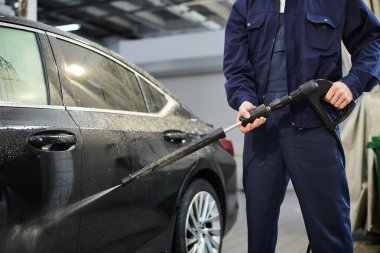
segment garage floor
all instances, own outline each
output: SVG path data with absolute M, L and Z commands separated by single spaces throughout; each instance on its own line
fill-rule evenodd
M 279 223 L 279 232 L 276 253 L 305 253 L 307 248 L 308 242 L 300 208 L 294 191 L 290 190 L 286 194 L 285 199 L 282 205 Z M 247 233 L 245 211 L 245 202 L 244 193 L 239 192 L 239 204 L 240 206 L 239 213 L 236 224 L 225 238 L 222 253 L 247 253 Z M 362 242 L 355 242 L 355 253 L 380 253 L 380 245 L 371 245 L 373 246 L 366 245 Z

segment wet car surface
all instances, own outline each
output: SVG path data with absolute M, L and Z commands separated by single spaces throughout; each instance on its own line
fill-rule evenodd
M 218 143 L 214 143 L 127 186 L 111 189 L 119 184 L 121 179 L 213 130 L 182 106 L 179 100 L 155 79 L 135 65 L 94 43 L 42 24 L 11 18 L 0 17 L 0 26 L 0 157 L 0 247 L 6 252 L 187 252 L 201 247 L 206 252 L 219 252 L 222 244 L 222 238 L 235 222 L 237 211 L 236 182 L 236 165 L 232 156 Z

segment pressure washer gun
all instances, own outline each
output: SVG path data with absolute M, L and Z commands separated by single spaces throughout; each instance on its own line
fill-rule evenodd
M 332 119 L 328 112 L 326 110 L 323 100 L 323 98 L 332 86 L 332 82 L 322 79 L 318 79 L 309 81 L 299 87 L 299 88 L 288 95 L 280 98 L 274 99 L 267 107 L 263 104 L 249 111 L 251 117 L 247 119 L 243 117 L 240 117 L 241 125 L 245 126 L 249 123 L 251 123 L 256 119 L 262 117 L 267 117 L 270 111 L 273 111 L 281 109 L 292 102 L 298 100 L 303 97 L 306 97 L 309 101 L 313 109 L 320 119 L 325 127 L 331 131 L 335 131 L 336 127 L 342 122 L 350 115 L 356 104 L 353 99 L 340 113 L 335 119 Z M 237 125 L 240 125 L 238 122 Z
M 332 119 L 325 109 L 324 104 L 327 104 L 322 101 L 323 97 L 332 86 L 330 81 L 319 79 L 321 80 L 311 80 L 301 85 L 298 89 L 283 97 L 275 99 L 267 106 L 262 104 L 249 111 L 250 117 L 248 118 L 241 117 L 239 122 L 224 129 L 220 128 L 185 146 L 167 155 L 122 179 L 120 184 L 124 186 L 142 177 L 151 173 L 155 170 L 161 168 L 178 160 L 206 146 L 219 139 L 226 137 L 226 133 L 240 126 L 240 125 L 245 126 L 249 123 L 251 123 L 256 119 L 262 117 L 267 117 L 270 112 L 281 109 L 285 106 L 304 97 L 310 100 L 311 105 L 323 123 L 330 131 L 334 131 L 337 125 L 347 118 L 352 111 L 356 103 L 353 101 L 345 107 L 337 118 Z
M 342 122 L 350 115 L 354 108 L 356 104 L 353 99 L 340 113 L 335 119 L 332 119 L 326 110 L 322 102 L 321 103 L 322 99 L 333 85 L 330 81 L 322 79 L 314 80 L 318 85 L 318 89 L 312 94 L 305 95 L 308 99 L 313 109 L 318 116 L 322 122 L 324 126 L 332 132 L 335 131 L 336 127 Z

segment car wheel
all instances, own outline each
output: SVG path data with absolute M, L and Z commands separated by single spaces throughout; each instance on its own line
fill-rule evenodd
M 211 184 L 204 180 L 199 179 L 190 184 L 183 196 L 177 216 L 176 228 L 174 242 L 174 252 L 179 253 L 220 253 L 222 244 L 223 232 L 223 217 L 220 202 L 216 193 Z

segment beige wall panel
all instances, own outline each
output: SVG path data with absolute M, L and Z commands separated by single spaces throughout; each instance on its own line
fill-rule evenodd
M 365 3 L 368 5 L 378 18 L 380 18 L 380 1 L 378 0 L 365 0 Z
M 373 10 L 377 17 L 380 19 L 380 1 L 378 0 L 372 0 L 373 4 L 373 6 L 374 10 Z

